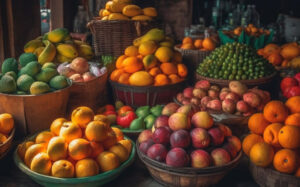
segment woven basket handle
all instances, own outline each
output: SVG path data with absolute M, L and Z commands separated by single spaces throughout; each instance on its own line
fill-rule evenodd
M 141 37 L 141 22 L 137 21 L 135 22 L 135 26 L 138 38 L 140 35 Z
M 91 20 L 91 21 L 87 23 L 87 27 L 91 30 L 92 34 L 95 34 L 96 31 L 95 30 L 94 24 L 95 20 Z

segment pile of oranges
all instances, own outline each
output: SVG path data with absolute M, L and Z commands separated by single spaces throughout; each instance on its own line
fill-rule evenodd
M 242 26 L 237 27 L 232 31 L 234 35 L 238 36 L 242 33 L 243 29 L 247 35 L 258 37 L 264 34 L 267 35 L 271 34 L 269 30 L 265 30 L 261 28 L 256 27 L 252 24 L 248 24 L 248 26 L 246 27 L 240 27 Z
M 141 42 L 137 42 L 137 38 L 133 43 L 134 45 L 130 46 L 125 49 L 124 54 L 117 59 L 116 64 L 116 69 L 111 73 L 110 78 L 111 80 L 122 84 L 126 84 L 136 86 L 148 86 L 152 85 L 157 86 L 162 86 L 170 84 L 174 84 L 180 82 L 184 80 L 188 73 L 187 67 L 182 63 L 182 57 L 180 53 L 173 50 L 174 42 L 171 38 L 163 35 L 162 39 L 156 39 L 156 41 L 145 38 L 149 36 L 149 32 L 150 33 L 156 30 L 152 29 L 142 37 Z M 156 37 L 155 35 L 151 35 L 151 37 Z M 160 29 L 156 29 L 157 32 Z
M 262 56 L 275 66 L 288 67 L 292 66 L 291 65 L 291 60 L 299 56 L 300 56 L 300 45 L 299 45 L 295 42 L 291 42 L 293 43 L 288 43 L 281 46 L 278 45 L 273 43 L 267 45 L 263 48 L 258 50 L 257 53 L 258 55 Z
M 20 157 L 29 168 L 33 171 L 42 174 L 61 178 L 86 177 L 96 175 L 100 173 L 112 170 L 118 167 L 127 160 L 131 152 L 132 146 L 131 141 L 124 138 L 123 133 L 117 128 L 111 128 L 105 116 L 99 115 L 94 116 L 94 112 L 89 107 L 78 107 L 72 112 L 71 121 L 61 118 L 55 119 L 50 126 L 50 131 L 44 131 L 38 134 L 35 138 L 35 140 L 26 141 L 18 146 L 17 152 Z
M 0 115 L 0 145 L 5 143 L 7 140 L 11 132 L 14 127 L 14 120 L 11 114 L 5 113 L 1 114 Z
M 196 39 L 194 40 L 190 37 L 185 37 L 182 42 L 182 45 L 179 47 L 182 49 L 192 50 L 209 51 L 213 51 L 216 47 L 217 42 L 216 41 L 213 37 L 209 37 L 202 39 Z
M 300 145 L 300 96 L 295 96 L 290 98 L 284 103 L 274 100 L 266 104 L 263 110 L 263 113 L 258 113 L 254 114 L 249 118 L 248 125 L 251 132 L 243 141 L 242 146 L 243 150 L 245 153 L 255 165 L 262 167 L 267 167 L 271 165 L 278 171 L 283 173 L 292 174 L 300 178 L 300 165 L 299 167 L 300 155 L 299 151 Z

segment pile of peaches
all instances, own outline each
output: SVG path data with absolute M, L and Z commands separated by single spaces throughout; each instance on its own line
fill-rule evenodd
M 220 123 L 214 123 L 213 119 L 207 112 L 201 111 L 195 111 L 191 105 L 180 106 L 175 103 L 169 103 L 163 108 L 162 115 L 158 117 L 155 122 L 152 130 L 145 130 L 138 136 L 139 149 L 141 153 L 156 161 L 164 163 L 171 167 L 183 167 L 204 168 L 212 166 L 222 166 L 228 164 L 237 157 L 241 149 L 241 141 L 237 137 L 232 135 L 230 128 Z
M 131 140 L 125 139 L 119 128 L 110 128 L 109 120 L 103 115 L 94 115 L 94 113 L 89 107 L 77 107 L 72 113 L 70 122 L 64 118 L 59 118 L 53 121 L 50 127 L 50 131 L 44 131 L 39 133 L 34 139 L 26 141 L 19 145 L 18 144 L 17 152 L 19 156 L 24 162 L 28 168 L 37 173 L 61 178 L 86 177 L 93 176 L 103 172 L 109 171 L 119 167 L 124 162 L 128 159 L 132 148 Z
M 251 132 L 243 141 L 242 146 L 244 152 L 250 158 L 251 162 L 258 166 L 263 167 L 273 166 L 274 169 L 282 173 L 293 174 L 298 177 L 300 177 L 300 168 L 299 164 L 300 160 L 300 156 L 299 152 L 300 144 L 300 96 L 295 96 L 290 98 L 284 103 L 280 101 L 273 100 L 267 103 L 263 110 L 263 112 L 254 114 L 249 118 L 248 127 Z
M 254 113 L 258 111 L 262 111 L 265 104 L 270 100 L 270 96 L 269 92 L 265 91 L 255 88 L 248 89 L 246 85 L 238 81 L 232 81 L 229 83 L 229 87 L 225 87 L 220 90 L 220 87 L 215 85 L 211 85 L 209 81 L 205 80 L 200 80 L 192 87 L 188 87 L 184 89 L 182 93 L 177 93 L 176 100 L 182 104 L 192 104 L 197 107 L 201 109 L 202 111 L 209 110 L 217 112 L 218 111 L 230 114 L 249 116 Z

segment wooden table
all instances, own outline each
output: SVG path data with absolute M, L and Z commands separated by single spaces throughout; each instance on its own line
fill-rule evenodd
M 140 160 L 136 157 L 134 164 L 128 168 L 115 180 L 104 186 L 113 187 L 162 187 L 162 185 L 158 183 L 151 177 L 146 168 Z M 16 166 L 13 161 L 13 150 L 11 150 L 9 154 L 2 160 L 0 162 L 0 187 L 39 187 L 40 185 L 36 183 L 32 180 L 20 170 Z M 253 180 L 249 172 L 248 173 L 247 161 L 243 160 L 239 166 L 233 170 L 217 185 L 214 187 L 259 187 Z

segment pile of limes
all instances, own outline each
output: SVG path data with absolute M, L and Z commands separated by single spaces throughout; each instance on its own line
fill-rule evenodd
M 271 75 L 275 70 L 273 66 L 269 62 L 256 54 L 256 50 L 247 45 L 235 42 L 233 43 L 228 43 L 217 48 L 208 56 L 204 60 L 199 66 L 197 69 L 197 73 L 203 76 L 211 78 L 229 80 L 249 80 L 261 78 Z

